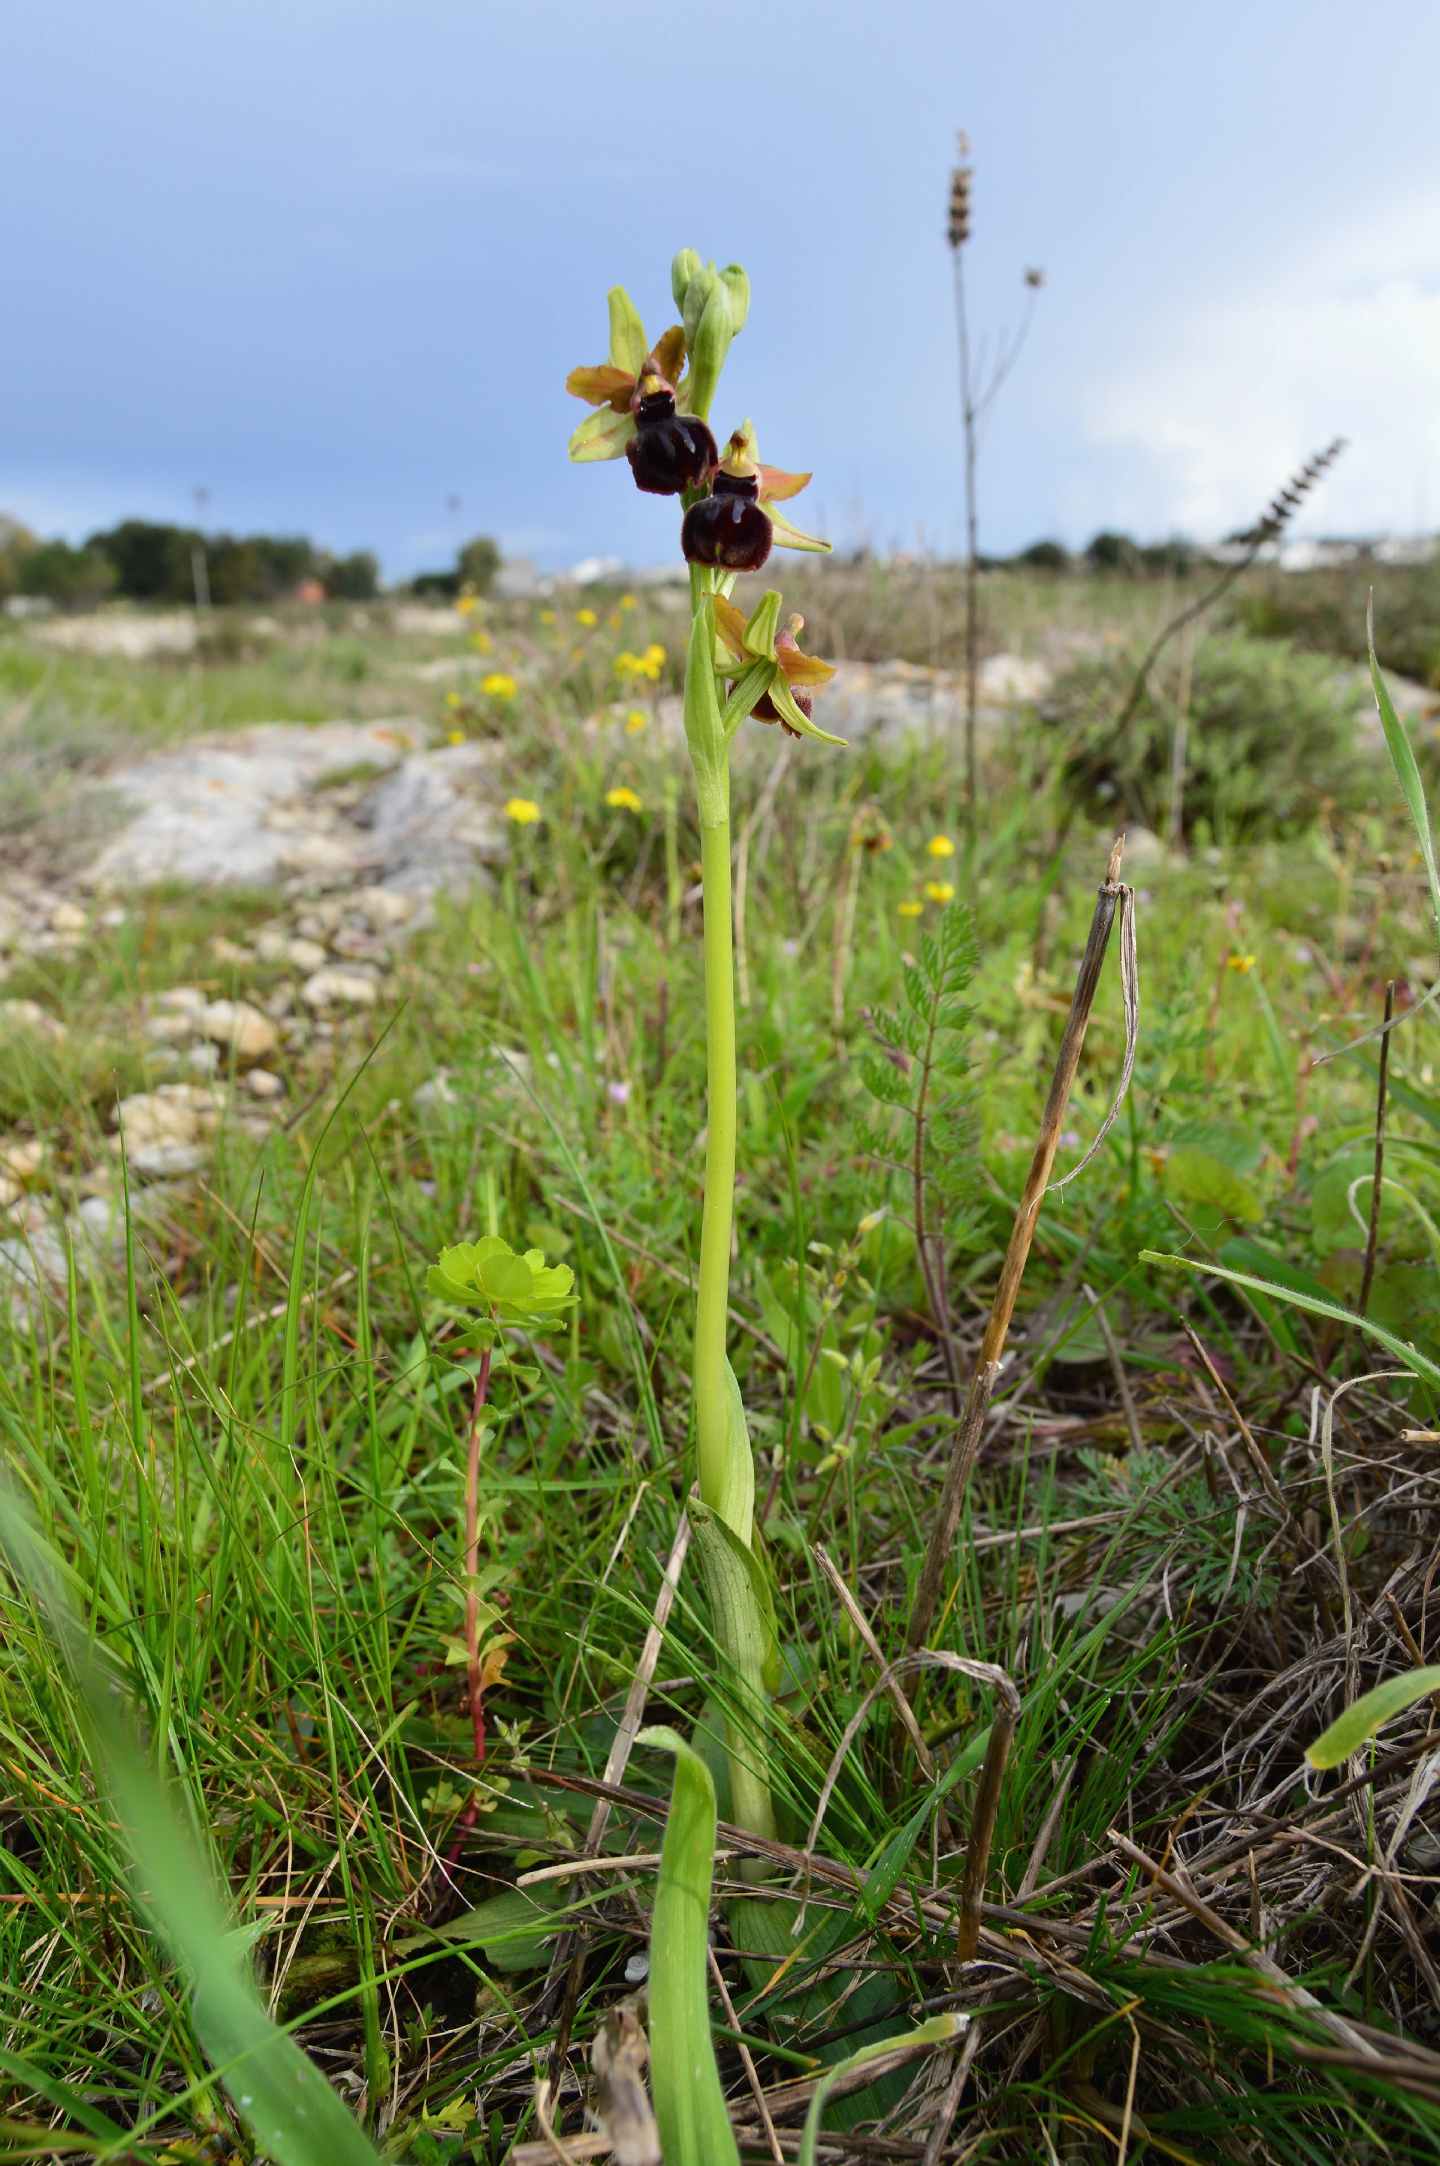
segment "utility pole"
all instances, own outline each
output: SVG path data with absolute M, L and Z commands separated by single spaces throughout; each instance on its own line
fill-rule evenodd
M 207 610 L 210 605 L 208 566 L 202 522 L 211 495 L 207 486 L 197 485 L 192 492 L 196 510 L 198 534 L 191 553 L 195 604 L 197 611 Z

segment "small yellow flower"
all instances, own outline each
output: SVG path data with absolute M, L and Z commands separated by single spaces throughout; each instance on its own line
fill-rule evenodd
M 934 859 L 947 859 L 955 855 L 955 844 L 950 838 L 942 834 L 935 834 L 926 845 L 927 854 Z
M 644 711 L 637 708 L 627 712 L 625 719 L 625 726 L 626 734 L 633 736 L 643 732 L 648 724 L 648 717 Z
M 593 628 L 599 621 L 596 612 L 587 607 L 576 611 L 575 622 L 585 628 Z
M 638 607 L 636 595 L 627 592 L 620 597 L 618 606 L 623 611 L 630 611 Z
M 477 598 L 472 594 L 466 593 L 459 596 L 456 602 L 457 613 L 463 617 L 468 616 L 473 613 L 477 605 Z
M 505 672 L 493 672 L 486 675 L 481 681 L 481 690 L 487 697 L 508 701 L 516 696 L 518 689 L 517 679 Z
M 544 609 L 539 612 L 539 621 L 542 626 L 554 626 L 558 620 L 556 611 L 552 609 Z
M 641 799 L 633 789 L 623 785 L 614 787 L 606 792 L 605 803 L 609 808 L 639 813 L 643 808 Z
M 1247 974 L 1254 969 L 1257 959 L 1255 955 L 1230 954 L 1227 958 L 1226 966 L 1229 970 L 1242 974 Z
M 508 800 L 504 808 L 505 817 L 516 825 L 524 826 L 537 823 L 542 817 L 541 809 L 536 802 L 525 798 L 516 797 Z
M 445 705 L 451 709 L 459 709 L 463 703 L 461 695 L 457 690 L 448 690 L 445 696 Z
M 916 919 L 923 915 L 924 905 L 922 901 L 914 899 L 905 899 L 898 906 L 898 914 L 905 919 Z
M 466 741 L 465 733 L 457 729 L 449 732 L 447 742 L 453 746 L 463 745 Z
M 954 899 L 956 890 L 952 883 L 945 881 L 930 881 L 925 884 L 924 893 L 928 899 L 938 904 L 947 904 Z
M 607 615 L 606 622 L 607 628 L 613 631 L 621 628 L 623 620 L 618 611 L 612 611 Z
M 614 668 L 623 677 L 643 678 L 656 683 L 664 667 L 666 656 L 665 649 L 657 644 L 652 644 L 640 655 L 624 649 L 615 657 Z
M 494 642 L 491 635 L 481 628 L 471 635 L 469 643 L 473 650 L 481 654 L 489 654 L 493 649 Z

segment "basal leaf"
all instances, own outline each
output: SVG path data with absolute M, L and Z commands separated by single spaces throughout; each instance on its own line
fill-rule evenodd
M 642 1729 L 636 1742 L 671 1753 L 675 1770 L 651 1928 L 649 1993 L 652 2084 L 655 2110 L 666 2166 L 739 2166 L 739 2154 L 725 2104 L 712 2040 L 708 2000 L 708 1943 L 716 1822 L 715 1787 L 704 1761 L 676 1732 L 663 1726 Z
M 1440 1691 L 1440 1667 L 1432 1665 L 1403 1672 L 1379 1683 L 1344 1710 L 1306 1751 L 1306 1759 L 1317 1771 L 1336 1768 L 1375 1736 L 1382 1726 L 1428 1695 Z

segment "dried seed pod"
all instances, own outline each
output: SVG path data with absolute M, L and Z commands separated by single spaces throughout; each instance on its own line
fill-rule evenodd
M 971 192 L 973 169 L 966 164 L 953 169 L 951 180 L 947 234 L 948 243 L 952 250 L 961 248 L 969 238 L 971 215 Z

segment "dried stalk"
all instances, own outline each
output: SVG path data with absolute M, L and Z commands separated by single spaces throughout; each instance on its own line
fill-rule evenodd
M 1125 890 L 1118 877 L 1124 836 L 1114 843 L 1097 900 L 1037 1140 L 966 1401 L 910 1617 L 906 1645 L 913 1650 L 926 1642 L 934 1619 L 968 1481 L 977 1452 L 1032 1241 L 1040 1207 L 1050 1177 L 1114 922 Z
M 919 1648 L 883 1669 L 847 1724 L 826 1772 L 805 1844 L 807 1857 L 813 1853 L 828 1806 L 851 1746 L 876 1699 L 897 1689 L 899 1678 L 915 1669 L 937 1669 L 968 1677 L 994 1690 L 995 1704 L 972 1817 L 957 1922 L 957 1952 L 959 1961 L 972 1960 L 978 1947 L 984 1886 L 1004 1774 L 1022 1702 L 1013 1681 L 1003 1669 L 947 1651 Z

